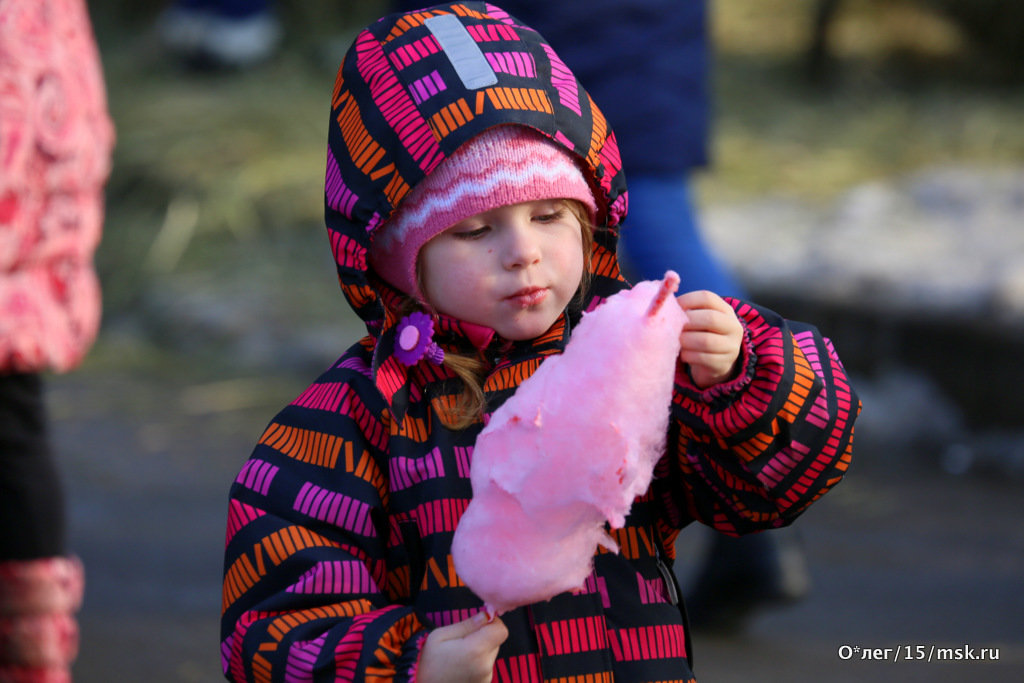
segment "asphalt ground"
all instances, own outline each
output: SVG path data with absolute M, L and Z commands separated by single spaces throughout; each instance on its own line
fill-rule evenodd
M 695 634 L 695 670 L 701 683 L 744 681 L 1022 681 L 1024 674 L 1024 486 L 1019 480 L 950 475 L 921 465 L 926 459 L 891 459 L 878 449 L 855 453 L 853 469 L 844 482 L 807 512 L 793 528 L 805 551 L 812 580 L 811 593 L 798 604 L 758 612 L 739 635 Z M 218 644 L 221 566 L 228 486 L 269 418 L 305 386 L 305 378 L 234 377 L 212 381 L 189 380 L 187 372 L 154 374 L 141 371 L 87 369 L 50 380 L 49 394 L 55 442 L 65 476 L 69 507 L 71 547 L 86 563 L 86 600 L 80 615 L 81 651 L 73 671 L 78 682 L 138 681 L 155 683 L 221 680 Z M 679 546 L 683 556 L 697 555 L 707 535 L 696 529 L 684 531 Z M 677 566 L 684 578 L 694 569 L 691 562 Z

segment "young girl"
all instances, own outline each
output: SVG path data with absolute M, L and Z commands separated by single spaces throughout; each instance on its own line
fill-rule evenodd
M 492 4 L 466 1 L 384 18 L 359 34 L 341 66 L 333 93 L 326 180 L 326 220 L 342 289 L 369 332 L 271 422 L 232 488 L 228 524 L 222 628 L 223 672 L 232 680 L 599 681 L 691 681 L 689 640 L 671 568 L 677 532 L 694 519 L 734 535 L 786 525 L 841 478 L 849 462 L 853 423 L 860 406 L 830 345 L 816 330 L 746 303 L 695 291 L 677 298 L 689 320 L 683 332 L 666 450 L 649 490 L 635 501 L 625 527 L 611 532 L 621 552 L 599 552 L 584 589 L 506 613 L 492 622 L 454 570 L 450 552 L 453 532 L 472 495 L 469 471 L 475 439 L 487 418 L 547 356 L 562 352 L 581 314 L 628 285 L 619 275 L 614 246 L 628 202 L 616 142 L 600 111 L 543 38 Z

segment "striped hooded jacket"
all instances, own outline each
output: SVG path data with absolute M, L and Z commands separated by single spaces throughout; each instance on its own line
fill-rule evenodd
M 615 138 L 587 93 L 539 35 L 491 4 L 465 1 L 383 19 L 359 33 L 341 66 L 332 96 L 325 197 L 327 230 L 343 294 L 366 324 L 367 333 L 271 421 L 231 488 L 224 577 L 221 648 L 225 676 L 235 681 L 415 680 L 419 653 L 431 628 L 461 621 L 481 609 L 481 601 L 463 584 L 453 567 L 450 550 L 453 532 L 471 496 L 469 469 L 479 423 L 457 432 L 441 422 L 461 387 L 447 369 L 422 361 L 408 369 L 394 358 L 397 294 L 377 279 L 366 264 L 369 241 L 411 188 L 463 143 L 490 126 L 512 123 L 532 127 L 576 155 L 600 204 L 589 290 L 541 338 L 507 344 L 492 331 L 442 316 L 435 320 L 435 340 L 443 349 L 479 349 L 489 364 L 484 389 L 492 413 L 547 356 L 561 352 L 582 312 L 625 287 L 615 256 L 617 228 L 627 209 L 627 195 Z M 679 529 L 696 520 L 733 535 L 786 525 L 841 478 L 849 463 L 853 423 L 860 405 L 829 342 L 810 326 L 789 322 L 762 308 L 731 301 L 746 329 L 741 372 L 734 381 L 702 391 L 677 372 L 668 444 L 650 489 L 636 500 L 625 527 L 611 532 L 621 553 L 599 552 L 583 590 L 504 614 L 509 633 L 494 667 L 495 681 L 683 681 L 692 679 L 686 633 L 668 565 Z

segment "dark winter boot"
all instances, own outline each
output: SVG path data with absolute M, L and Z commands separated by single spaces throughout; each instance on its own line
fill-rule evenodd
M 796 538 L 786 534 L 789 530 L 784 532 L 772 531 L 738 537 L 730 537 L 716 533 L 709 555 L 695 581 L 686 593 L 686 603 L 691 625 L 695 631 L 725 635 L 740 632 L 754 613 L 762 608 L 793 603 L 803 598 L 809 591 L 810 579 L 802 548 Z

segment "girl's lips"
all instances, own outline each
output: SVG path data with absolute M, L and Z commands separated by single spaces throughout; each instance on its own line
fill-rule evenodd
M 520 290 L 509 296 L 505 300 L 518 307 L 525 308 L 535 306 L 543 302 L 546 298 L 548 294 L 548 290 L 544 288 L 534 287 Z

